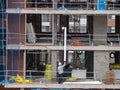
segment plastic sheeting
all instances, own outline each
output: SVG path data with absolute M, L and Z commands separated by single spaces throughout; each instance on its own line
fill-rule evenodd
M 8 44 L 13 44 L 11 45 L 15 44 L 19 44 L 20 42 L 20 27 L 21 29 L 20 24 L 20 14 L 8 14 L 8 24 L 7 37 Z M 11 24 L 11 22 L 12 22 L 12 23 Z
M 106 1 L 104 0 L 98 0 L 98 10 L 106 10 Z
M 6 55 L 7 60 L 6 65 L 7 63 L 7 69 L 6 74 L 8 77 L 7 76 L 8 80 L 11 76 L 15 76 L 19 73 L 19 69 L 20 65 L 19 66 L 20 62 L 20 48 L 19 50 L 20 40 L 20 33 L 21 35 L 20 30 L 20 14 L 8 14 L 8 23 L 7 38 L 7 43 L 8 41 L 7 45 L 17 45 L 18 47 L 16 50 L 11 50 L 13 49 L 7 50 L 7 57 Z M 11 0 L 13 1 L 15 0 Z

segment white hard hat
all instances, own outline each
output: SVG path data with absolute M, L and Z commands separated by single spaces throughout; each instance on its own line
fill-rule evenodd
M 60 61 L 58 64 L 59 66 L 63 64 L 61 63 Z

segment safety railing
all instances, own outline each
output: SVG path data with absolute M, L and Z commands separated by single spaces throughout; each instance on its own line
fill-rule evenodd
M 73 84 L 76 82 L 80 82 L 80 84 L 83 83 L 81 84 L 88 82 L 86 83 L 92 84 L 91 82 L 95 82 L 94 84 L 108 84 L 106 82 L 107 82 L 112 85 L 113 84 L 120 84 L 120 80 L 115 78 L 115 76 L 109 77 L 104 74 L 107 72 L 99 72 L 101 71 L 95 72 L 87 72 L 84 74 L 83 72 L 79 73 L 78 72 L 76 76 L 72 76 L 72 71 L 68 72 L 70 71 L 64 73 L 62 76 L 58 76 L 57 73 L 57 71 L 45 71 L 31 70 L 26 70 L 26 72 L 24 72 L 21 70 L 6 70 L 4 71 L 0 71 L 1 73 L 5 73 L 3 74 L 1 74 L 0 77 L 1 79 L 1 77 L 5 79 L 1 81 L 0 84 L 7 84 L 16 83 L 21 84 L 21 83 L 25 84 L 28 83 L 26 84 L 30 83 L 28 84 L 33 83 L 47 84 L 63 84 L 72 83 L 70 84 L 74 83 Z M 62 80 L 61 83 L 59 83 L 59 80 Z M 109 82 L 108 81 L 110 80 L 113 80 Z M 96 82 L 97 80 L 99 82 L 97 83 Z M 67 74 L 71 74 L 70 76 Z M 47 74 L 45 73 L 47 72 Z M 44 74 L 41 74 L 42 73 Z M 55 76 L 52 76 L 53 75 Z
M 42 8 L 53 9 L 53 6 L 56 5 L 57 7 L 57 9 L 65 9 L 63 8 L 70 10 L 78 9 L 83 10 L 119 10 L 120 8 L 120 3 L 110 2 L 96 3 L 91 3 L 86 1 L 84 2 L 62 2 L 54 3 L 51 1 L 52 2 L 44 1 L 38 1 L 36 0 L 32 2 L 28 1 L 25 2 L 15 1 L 14 0 L 10 2 L 6 2 L 8 3 L 7 6 L 8 4 L 7 8 L 22 8 L 20 9 L 25 8 Z
M 34 45 L 45 44 L 54 45 L 53 42 L 55 42 L 57 46 L 63 46 L 64 44 L 64 35 L 62 34 L 54 34 L 54 36 L 51 32 L 51 34 L 35 33 L 34 34 L 32 33 L 22 34 L 18 33 L 14 33 L 10 32 L 12 33 L 6 33 L 7 38 L 5 39 L 7 40 L 3 40 L 1 41 L 6 41 L 7 43 L 7 45 L 27 45 L 27 44 L 31 45 L 29 44 Z M 66 42 L 68 42 L 65 44 L 70 45 L 77 46 L 75 45 L 77 40 L 78 41 L 80 41 L 78 42 L 83 44 L 80 45 L 76 45 L 79 46 L 94 46 L 99 45 L 114 46 L 120 46 L 120 34 L 113 34 L 109 35 L 108 33 L 108 35 L 104 34 L 67 34 L 67 38 Z M 75 43 L 74 45 L 72 44 Z M 57 38 L 54 38 L 55 37 Z
M 5 71 L 0 71 L 0 72 L 4 74 L 0 74 L 0 77 L 4 77 L 4 82 L 7 83 L 24 83 L 26 82 L 23 81 L 28 80 L 28 82 L 25 83 L 36 83 L 36 82 L 41 83 L 59 83 L 59 80 L 63 80 L 62 83 L 65 82 L 77 82 L 92 81 L 101 81 L 99 82 L 103 83 L 105 82 L 105 78 L 102 74 L 104 73 L 99 72 L 95 73 L 93 72 L 89 72 L 83 73 L 85 72 L 77 73 L 76 77 L 72 76 L 72 71 L 70 71 L 64 72 L 62 76 L 59 76 L 57 72 L 58 71 L 48 71 L 32 70 L 26 70 L 24 73 L 23 70 L 3 70 Z

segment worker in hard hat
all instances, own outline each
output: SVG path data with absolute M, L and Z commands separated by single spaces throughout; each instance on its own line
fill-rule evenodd
M 58 64 L 58 83 L 62 83 L 64 80 L 64 67 L 66 64 L 65 62 L 62 66 L 62 63 L 60 61 Z

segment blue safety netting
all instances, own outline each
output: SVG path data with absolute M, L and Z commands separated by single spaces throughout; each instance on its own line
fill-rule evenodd
M 6 34 L 6 24 L 5 26 L 6 15 L 5 10 L 6 12 L 5 8 L 6 10 L 6 0 L 0 0 L 0 82 L 4 80 L 5 78 L 5 58 L 6 52 L 5 54 L 6 47 L 5 49 L 6 45 L 6 37 L 5 39 L 6 35 L 5 32 Z

